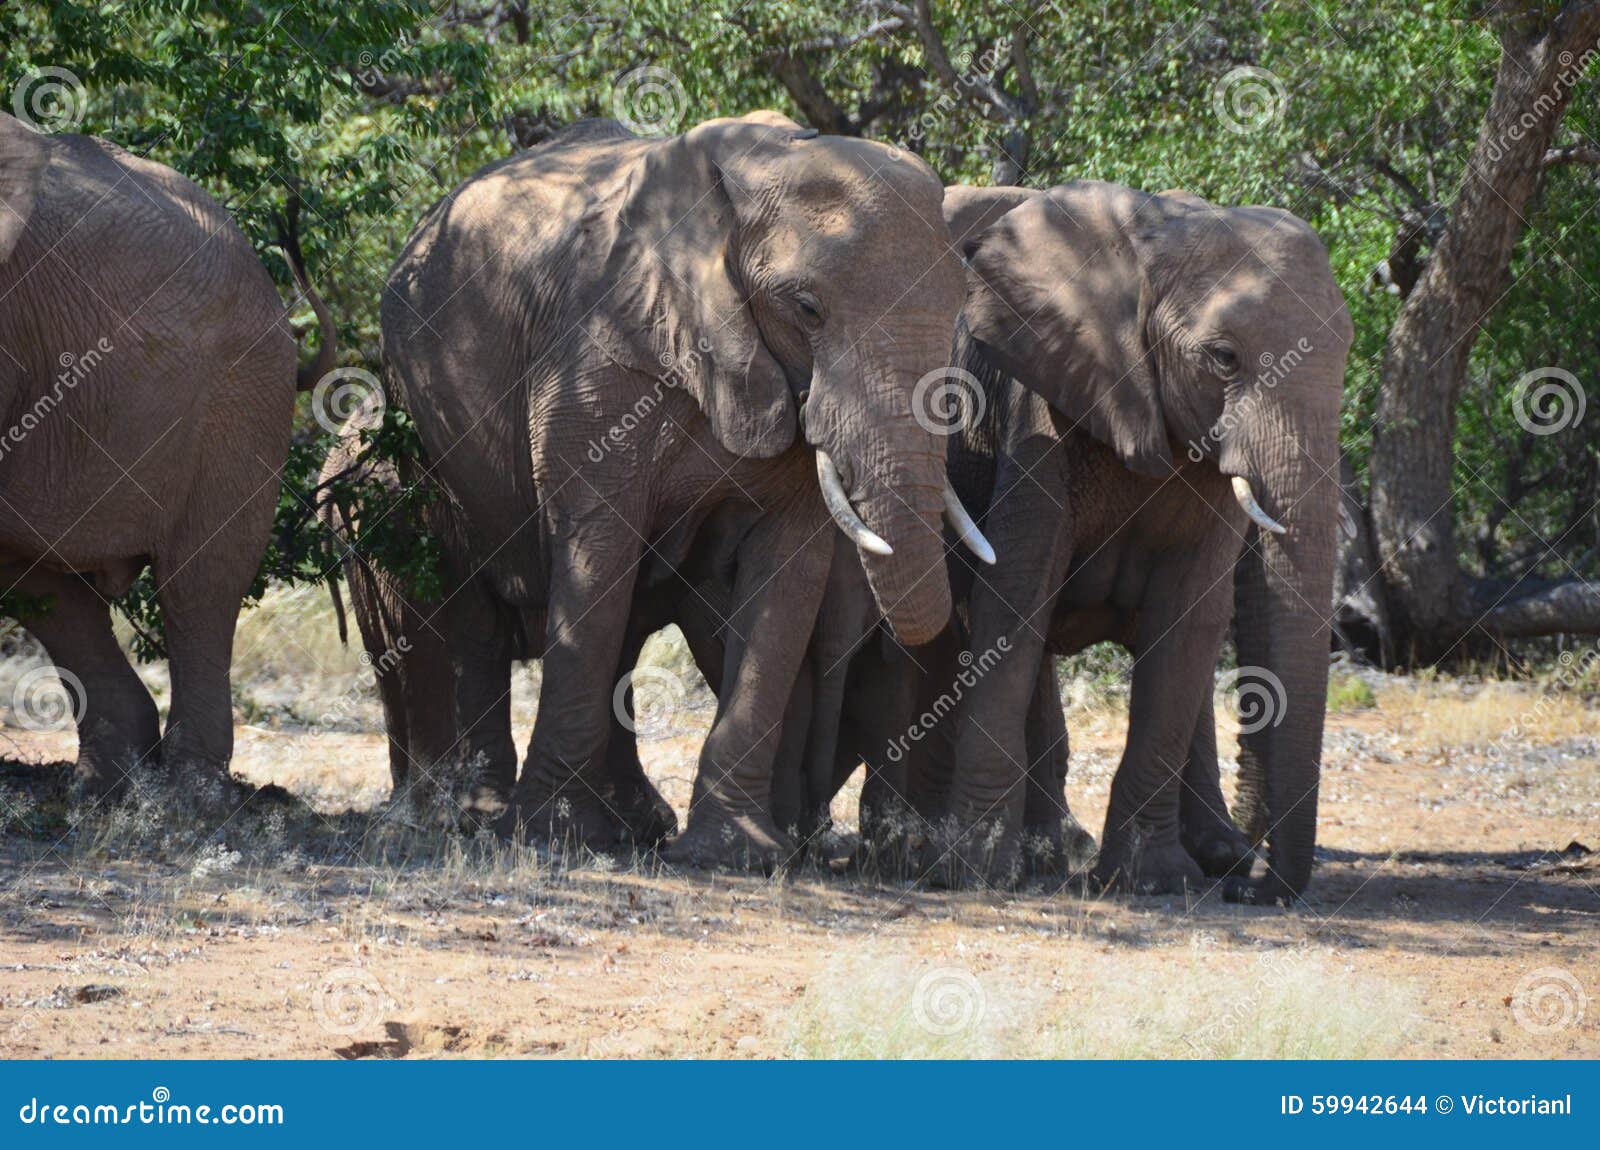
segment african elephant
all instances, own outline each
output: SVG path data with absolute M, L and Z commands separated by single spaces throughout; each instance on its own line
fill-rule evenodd
M 1170 890 L 1242 864 L 1249 854 L 1228 820 L 1217 785 L 1211 703 L 1214 667 L 1232 613 L 1241 664 L 1272 686 L 1271 714 L 1241 734 L 1241 824 L 1264 833 L 1271 850 L 1261 897 L 1296 895 L 1306 887 L 1312 865 L 1329 643 L 1328 623 L 1338 488 L 1338 416 L 1351 324 L 1320 239 L 1286 211 L 1258 207 L 1224 208 L 1181 193 L 1154 196 L 1109 183 L 1079 182 L 1045 190 L 949 188 L 946 217 L 970 267 L 964 317 L 970 336 L 962 361 L 980 385 L 984 416 L 951 443 L 950 475 L 964 501 L 989 508 L 982 521 L 1000 556 L 996 568 L 972 579 L 965 609 L 969 653 L 1008 649 L 959 702 L 942 878 L 956 883 L 974 874 L 1000 879 L 1015 873 L 1028 804 L 1026 722 L 1044 651 L 1068 653 L 1104 639 L 1123 643 L 1135 653 L 1127 747 L 1114 781 L 1096 872 L 1101 881 L 1148 890 Z
M 223 780 L 233 747 L 229 670 L 236 617 L 265 550 L 288 446 L 296 386 L 295 343 L 282 301 L 250 244 L 217 203 L 178 173 L 92 136 L 40 134 L 10 116 L 0 116 L 0 403 L 7 429 L 0 441 L 0 561 L 7 589 L 51 601 L 47 610 L 24 621 L 59 668 L 82 684 L 82 698 L 73 700 L 80 737 L 74 784 L 91 795 L 117 791 L 134 766 L 153 757 L 190 773 L 185 786 Z M 163 739 L 155 705 L 113 638 L 109 601 L 126 592 L 147 564 L 152 568 L 170 657 L 172 704 Z M 332 322 L 312 292 L 324 340 L 318 358 L 301 376 L 313 380 L 333 365 Z
M 381 315 L 386 389 L 415 419 L 432 471 L 460 528 L 448 608 L 463 754 L 488 763 L 492 783 L 511 795 L 499 829 L 606 846 L 625 820 L 605 802 L 612 690 L 637 590 L 676 571 L 711 518 L 735 545 L 726 565 L 732 588 L 717 717 L 703 749 L 689 821 L 670 857 L 702 862 L 767 863 L 791 850 L 770 816 L 771 770 L 785 706 L 819 605 L 834 543 L 829 515 L 860 553 L 876 603 L 905 642 L 923 642 L 947 625 L 950 609 L 940 520 L 952 504 L 940 440 L 913 416 L 916 383 L 946 365 L 963 283 L 941 214 L 942 186 L 921 160 L 860 139 L 819 138 L 777 115 L 707 122 L 678 137 L 641 140 L 612 122 L 590 122 L 479 172 L 433 208 L 415 230 L 387 283 Z M 507 619 L 518 619 L 545 661 L 541 702 L 521 777 L 515 781 L 503 709 Z

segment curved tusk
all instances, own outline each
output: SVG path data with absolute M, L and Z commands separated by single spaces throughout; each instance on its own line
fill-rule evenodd
M 894 552 L 888 543 L 868 528 L 851 505 L 836 467 L 825 451 L 818 450 L 816 454 L 818 479 L 826 507 L 841 531 L 862 551 L 873 555 L 890 556 Z
M 1278 535 L 1287 534 L 1287 528 L 1272 518 L 1261 508 L 1254 495 L 1249 481 L 1241 476 L 1232 476 L 1231 480 L 1232 488 L 1235 499 L 1251 520 L 1264 530 Z
M 995 551 L 966 510 L 959 497 L 946 478 L 943 493 L 946 516 L 965 546 L 986 565 L 994 565 L 996 561 Z

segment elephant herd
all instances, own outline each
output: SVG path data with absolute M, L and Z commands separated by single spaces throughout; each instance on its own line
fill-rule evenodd
M 328 499 L 320 516 L 345 544 L 343 573 L 383 700 L 396 794 L 441 794 L 456 817 L 489 821 L 502 835 L 603 849 L 628 840 L 689 864 L 772 868 L 816 841 L 838 789 L 863 762 L 861 846 L 944 885 L 1012 882 L 1029 870 L 1069 870 L 1096 848 L 1066 806 L 1067 731 L 1052 659 L 1110 640 L 1134 652 L 1128 733 L 1091 876 L 1106 887 L 1172 892 L 1215 878 L 1231 898 L 1298 896 L 1312 872 L 1336 526 L 1339 403 L 1351 325 L 1320 239 L 1292 214 L 1087 181 L 1045 189 L 945 187 L 918 157 L 874 142 L 817 135 L 774 113 L 758 113 L 652 139 L 594 120 L 479 171 L 428 210 L 395 263 L 381 297 L 383 400 L 408 414 L 422 443 L 416 458 L 380 459 L 345 437 L 322 470 L 432 497 L 392 504 L 439 544 L 441 577 L 426 595 L 360 548 L 372 511 Z M 9 423 L 44 412 L 0 445 L 0 558 L 14 590 L 54 599 L 29 630 L 84 684 L 77 785 L 108 793 L 145 762 L 193 773 L 195 794 L 224 785 L 232 738 L 227 674 L 236 614 L 266 543 L 297 387 L 293 338 L 270 279 L 220 208 L 180 176 L 90 137 L 42 137 L 0 115 L 0 391 Z M 718 700 L 683 828 L 640 767 L 627 687 L 644 639 L 675 622 Z M 113 640 L 107 606 L 149 563 L 163 610 L 174 685 L 167 730 Z M 1272 684 L 1271 715 L 1241 731 L 1238 793 L 1231 816 L 1219 783 L 1213 677 L 1231 621 L 1241 666 Z M 544 660 L 538 715 L 519 770 L 509 707 L 513 664 Z M 63 387 L 58 365 L 104 338 L 112 347 L 82 380 Z M 325 336 L 313 374 L 331 367 L 331 325 L 317 300 Z

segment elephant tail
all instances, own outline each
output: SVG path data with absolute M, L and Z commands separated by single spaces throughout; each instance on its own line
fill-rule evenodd
M 333 575 L 328 578 L 327 582 L 334 611 L 336 616 L 339 639 L 342 646 L 348 646 L 348 631 L 346 614 L 337 576 Z
M 331 314 L 321 298 L 311 285 L 305 266 L 299 238 L 299 219 L 301 200 L 298 192 L 291 189 L 284 214 L 278 217 L 278 244 L 284 253 L 298 287 L 306 298 L 317 318 L 319 330 L 319 347 L 314 359 L 298 368 L 296 386 L 298 391 L 309 391 L 334 368 L 337 356 L 336 328 Z

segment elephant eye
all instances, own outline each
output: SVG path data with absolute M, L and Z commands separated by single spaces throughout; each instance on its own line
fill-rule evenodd
M 1221 343 L 1208 345 L 1206 349 L 1219 375 L 1230 380 L 1237 375 L 1239 368 L 1239 359 L 1237 353 L 1231 346 Z
M 813 330 L 821 326 L 824 318 L 822 312 L 820 302 L 811 294 L 802 292 L 796 294 L 794 298 L 796 307 L 804 326 Z

